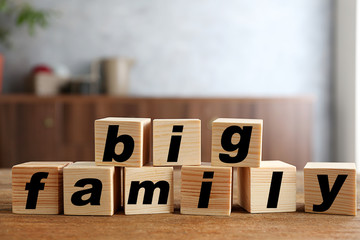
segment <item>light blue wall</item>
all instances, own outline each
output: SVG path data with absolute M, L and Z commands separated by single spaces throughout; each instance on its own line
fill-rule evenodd
M 315 160 L 326 161 L 330 160 L 331 70 L 332 0 L 295 0 L 289 1 L 277 0 L 230 0 L 226 1 L 206 0 L 106 0 L 102 1 L 96 0 L 79 1 L 69 0 L 56 1 L 32 0 L 38 6 L 57 9 L 63 14 L 55 19 L 48 30 L 39 32 L 35 38 L 28 37 L 25 31 L 18 31 L 13 36 L 14 49 L 8 50 L 0 49 L 6 56 L 5 91 L 12 92 L 22 89 L 22 77 L 36 63 L 66 64 L 74 74 L 88 73 L 90 60 L 106 56 L 127 56 L 137 60 L 131 76 L 131 93 L 135 95 L 160 96 L 267 96 L 314 95 L 316 100 L 315 147 Z

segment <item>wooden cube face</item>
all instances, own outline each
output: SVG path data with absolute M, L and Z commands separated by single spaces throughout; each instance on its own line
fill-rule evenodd
M 231 212 L 232 200 L 232 168 L 230 167 L 195 166 L 184 166 L 181 170 L 181 214 L 208 215 L 225 215 L 229 216 Z
M 174 184 L 173 179 L 173 167 L 148 167 L 146 166 L 142 168 L 138 168 L 126 167 L 124 171 L 124 193 L 125 197 L 124 202 L 125 215 L 140 214 L 171 213 L 174 209 L 173 203 L 174 199 L 173 194 L 173 188 Z
M 60 214 L 63 210 L 63 168 L 71 162 L 28 162 L 13 166 L 12 171 L 12 207 L 13 213 L 28 214 Z
M 197 165 L 201 165 L 201 121 L 198 119 L 158 119 L 153 121 L 153 166 L 170 166 Z
M 356 168 L 354 163 L 339 163 L 311 162 L 304 167 L 304 183 L 305 205 L 305 211 L 313 213 L 339 214 L 344 215 L 356 215 L 357 211 L 356 173 Z
M 262 161 L 259 168 L 252 168 L 246 167 L 242 168 L 238 168 L 238 182 L 240 205 L 242 207 L 247 211 L 251 213 L 282 212 L 292 212 L 296 211 L 296 167 L 292 165 L 279 161 Z
M 121 118 L 107 117 L 109 118 L 100 119 L 95 121 L 95 161 L 97 165 L 125 166 L 140 167 L 147 163 L 149 160 L 149 143 L 151 120 L 150 118 Z
M 244 119 L 220 118 L 213 122 L 212 127 L 212 148 L 211 165 L 214 166 L 243 167 L 259 167 L 261 159 L 262 153 L 263 120 L 259 119 Z
M 76 162 L 65 167 L 63 172 L 64 180 L 64 214 L 69 215 L 113 215 L 120 204 L 120 168 L 116 168 L 113 166 L 96 166 L 94 162 Z

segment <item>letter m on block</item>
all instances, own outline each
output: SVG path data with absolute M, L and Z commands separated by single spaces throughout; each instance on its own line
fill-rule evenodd
M 137 204 L 137 201 L 140 189 L 142 188 L 144 189 L 144 193 L 143 204 L 152 204 L 154 192 L 157 187 L 160 190 L 158 204 L 167 204 L 169 194 L 170 186 L 168 182 L 166 181 L 159 181 L 155 183 L 151 181 L 144 181 L 140 183 L 140 181 L 132 181 L 131 183 L 129 196 L 128 200 L 128 204 Z

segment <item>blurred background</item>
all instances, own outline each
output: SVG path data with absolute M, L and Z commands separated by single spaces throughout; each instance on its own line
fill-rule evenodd
M 0 13 L 0 27 L 7 30 L 6 41 L 0 42 L 0 55 L 3 62 L 0 103 L 0 166 L 11 166 L 15 163 L 31 160 L 93 160 L 93 119 L 109 115 L 122 116 L 139 116 L 157 118 L 186 117 L 197 117 L 203 120 L 203 146 L 203 161 L 209 161 L 210 137 L 209 122 L 217 117 L 251 117 L 264 119 L 264 159 L 278 159 L 292 163 L 302 168 L 307 161 L 356 161 L 355 132 L 355 90 L 356 1 L 306 0 L 281 1 L 273 0 L 231 0 L 227 1 L 205 0 L 182 0 L 166 1 L 162 0 L 48 1 L 42 0 L 2 1 L 18 9 L 18 13 Z M 24 6 L 30 7 L 27 12 L 23 10 Z

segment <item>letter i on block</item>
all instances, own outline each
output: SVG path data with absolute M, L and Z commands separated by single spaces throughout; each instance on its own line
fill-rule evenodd
M 201 164 L 201 121 L 198 119 L 157 119 L 153 121 L 153 164 L 154 166 L 199 165 Z
M 232 168 L 230 167 L 195 166 L 183 166 L 181 170 L 181 214 L 208 215 L 221 215 L 228 216 L 231 214 L 232 198 Z
M 63 168 L 71 162 L 28 162 L 13 166 L 12 171 L 12 209 L 13 213 L 28 214 L 60 214 L 63 210 Z
M 76 162 L 65 167 L 63 172 L 64 180 L 64 215 L 113 215 L 120 204 L 120 168 L 112 166 L 96 166 L 94 162 Z
M 173 189 L 174 184 L 173 177 L 173 167 L 152 167 L 147 166 L 140 168 L 126 167 L 124 171 L 124 193 L 125 197 L 124 202 L 124 210 L 126 215 L 140 214 L 170 213 L 174 211 L 173 200 L 174 202 Z
M 126 166 L 137 167 L 141 167 L 149 161 L 149 144 L 151 120 L 150 118 L 121 118 L 109 117 L 107 118 L 99 119 L 95 121 L 95 161 L 97 165 L 109 165 L 125 167 Z
M 245 119 L 223 118 L 219 118 L 212 123 L 212 146 L 211 165 L 214 166 L 243 167 L 259 167 L 261 159 L 262 151 L 263 120 L 259 119 Z
M 259 168 L 250 168 L 248 167 L 238 168 L 238 182 L 240 205 L 242 207 L 247 211 L 251 213 L 282 212 L 292 212 L 296 211 L 296 167 L 292 165 L 279 161 L 261 161 L 261 164 Z
M 350 215 L 357 215 L 357 203 L 356 180 L 356 168 L 354 163 L 316 162 L 311 162 L 306 164 L 304 171 L 304 183 L 305 205 L 305 212 L 333 214 Z

